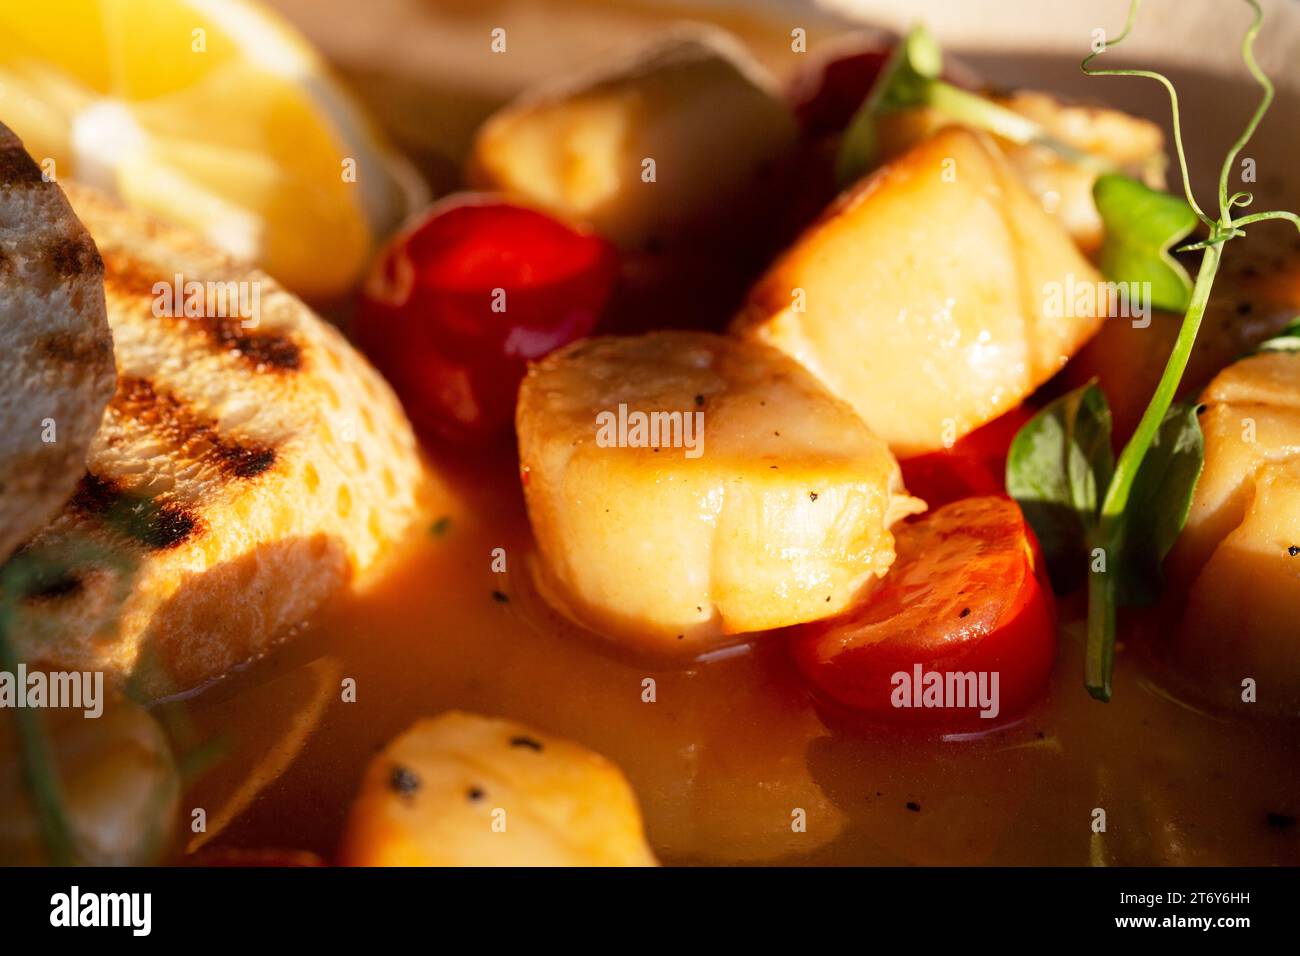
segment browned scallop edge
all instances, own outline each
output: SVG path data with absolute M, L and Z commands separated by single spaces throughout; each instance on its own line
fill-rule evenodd
M 300 371 L 303 365 L 302 350 L 296 341 L 284 334 L 243 328 L 238 317 L 177 317 L 161 316 L 158 321 L 191 324 L 201 332 L 215 351 L 234 354 L 243 362 L 261 371 L 292 373 Z M 102 250 L 105 273 L 105 289 L 108 294 L 152 300 L 156 283 L 172 284 L 173 276 L 163 276 L 158 268 L 116 248 Z

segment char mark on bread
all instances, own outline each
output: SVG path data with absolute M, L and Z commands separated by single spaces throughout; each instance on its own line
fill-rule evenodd
M 192 323 L 217 350 L 234 354 L 260 371 L 299 372 L 303 366 L 302 350 L 298 343 L 286 334 L 245 328 L 239 316 L 181 316 L 159 315 L 159 321 Z M 175 277 L 163 275 L 162 270 L 119 249 L 104 251 L 105 287 L 107 295 L 153 299 L 157 284 L 171 286 Z
M 22 145 L 16 138 L 6 138 L 0 145 L 0 187 L 7 188 L 37 184 L 45 182 L 40 166 L 27 154 Z
M 97 339 L 90 339 L 66 330 L 59 330 L 42 335 L 33 343 L 34 353 L 51 364 L 81 365 L 113 358 L 111 343 Z
M 208 246 L 202 239 L 74 184 L 63 184 L 102 256 L 104 275 L 76 290 L 81 296 L 104 290 L 117 376 L 109 380 L 87 451 L 73 460 L 58 512 L 40 518 L 35 535 L 26 534 L 28 566 L 46 570 L 17 610 L 21 622 L 12 629 L 19 658 L 48 668 L 100 671 L 150 701 L 198 687 L 265 653 L 296 631 L 335 595 L 367 586 L 424 521 L 424 473 L 413 434 L 391 389 L 338 332 L 266 275 Z M 76 343 L 46 338 L 62 328 L 41 324 L 24 340 L 25 355 L 44 349 L 40 370 L 70 376 L 81 368 Z M 61 222 L 29 245 L 47 262 L 50 244 L 71 231 Z M 32 456 L 64 447 L 62 420 L 58 444 L 32 449 Z M 26 467 L 0 476 L 10 482 L 32 474 Z M 450 494 L 443 491 L 438 513 L 451 510 Z M 0 371 L 5 371 L 4 334 L 0 330 Z M 14 497 L 0 493 L 0 516 Z M 30 254 L 19 248 L 13 273 Z
M 102 275 L 104 266 L 96 246 L 90 236 L 82 231 L 74 234 L 61 237 L 53 241 L 48 248 L 48 260 L 58 275 L 65 278 L 73 278 L 85 275 Z
M 276 462 L 277 454 L 274 448 L 255 442 L 237 440 L 221 435 L 216 422 L 198 412 L 175 394 L 161 389 L 147 379 L 122 374 L 118 379 L 117 391 L 110 405 L 111 410 L 147 426 L 178 459 L 198 461 L 216 467 L 225 477 L 233 479 L 251 479 L 269 470 Z
M 68 506 L 85 519 L 96 519 L 107 529 L 124 535 L 150 551 L 163 551 L 176 547 L 202 531 L 202 521 L 192 511 L 125 491 L 119 481 L 87 472 L 80 481 Z

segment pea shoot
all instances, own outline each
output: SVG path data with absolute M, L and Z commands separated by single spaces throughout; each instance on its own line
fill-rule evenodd
M 1178 94 L 1172 82 L 1161 73 L 1140 69 L 1096 69 L 1094 61 L 1130 36 L 1142 0 L 1132 0 L 1124 30 L 1113 40 L 1084 59 L 1080 68 L 1090 76 L 1139 76 L 1159 82 L 1168 92 L 1172 113 L 1173 136 L 1187 209 L 1180 211 L 1181 200 L 1152 192 L 1140 183 L 1102 176 L 1093 190 L 1106 227 L 1110 253 L 1101 255 L 1106 277 L 1149 280 L 1167 302 L 1179 300 L 1178 288 L 1187 282 L 1182 324 L 1160 380 L 1136 430 L 1115 461 L 1110 449 L 1110 416 L 1104 394 L 1092 383 L 1049 404 L 1017 434 L 1008 457 L 1007 486 L 1042 539 L 1054 572 L 1088 562 L 1088 616 L 1084 682 L 1091 696 L 1106 702 L 1111 695 L 1117 605 L 1151 602 L 1160 590 L 1160 563 L 1184 525 L 1203 462 L 1203 445 L 1195 407 L 1173 403 L 1198 333 L 1227 241 L 1242 236 L 1250 225 L 1270 220 L 1288 221 L 1300 228 L 1300 216 L 1283 210 L 1239 215 L 1254 199 L 1249 192 L 1229 192 L 1229 176 L 1274 99 L 1274 86 L 1255 60 L 1253 47 L 1264 20 L 1258 0 L 1246 0 L 1254 15 L 1240 46 L 1246 67 L 1264 91 L 1244 131 L 1226 155 L 1220 172 L 1217 217 L 1206 214 L 1193 194 L 1182 136 Z M 1186 237 L 1199 221 L 1206 237 L 1178 247 L 1181 252 L 1201 251 L 1201 261 L 1193 282 L 1167 254 L 1170 246 Z

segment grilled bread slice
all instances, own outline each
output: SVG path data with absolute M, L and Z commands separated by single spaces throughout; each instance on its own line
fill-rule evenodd
M 113 390 L 114 374 L 112 344 L 102 290 L 102 264 L 91 237 L 73 213 L 58 184 L 44 180 L 41 169 L 10 130 L 0 124 L 0 384 L 0 562 L 37 529 L 67 500 L 84 468 L 86 455 Z
M 553 606 L 596 632 L 632 648 L 654 654 L 699 654 L 733 640 L 735 635 L 778 628 L 834 615 L 847 607 L 870 580 L 884 575 L 894 560 L 892 525 L 925 506 L 904 492 L 899 466 L 883 442 L 797 363 L 764 345 L 705 333 L 665 331 L 634 337 L 599 337 L 572 344 L 533 364 L 520 388 L 516 419 L 526 504 L 540 555 L 537 583 Z
M 423 471 L 411 429 L 389 387 L 337 332 L 266 275 L 244 267 L 188 233 L 118 206 L 84 187 L 68 187 L 74 208 L 97 241 L 104 263 L 108 316 L 114 332 L 118 381 L 78 487 L 62 512 L 20 552 L 46 569 L 34 595 L 24 600 L 19 637 L 24 658 L 77 669 L 103 669 L 130 679 L 137 695 L 149 700 L 193 688 L 260 654 L 329 597 L 370 569 L 400 543 L 420 509 Z M 226 283 L 224 309 L 220 297 L 190 283 Z M 201 293 L 168 303 L 168 289 Z

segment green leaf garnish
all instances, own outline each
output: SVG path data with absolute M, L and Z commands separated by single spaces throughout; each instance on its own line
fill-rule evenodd
M 1114 479 L 1115 460 L 1111 445 L 1111 417 L 1105 395 L 1092 381 L 1050 403 L 1021 428 L 1010 445 L 1006 474 L 1007 491 L 1019 504 L 1042 547 L 1054 587 L 1062 593 L 1075 589 L 1087 573 L 1090 597 L 1105 603 L 1107 613 L 1088 622 L 1110 639 L 1090 642 L 1086 665 L 1096 681 L 1095 695 L 1107 699 L 1113 655 L 1114 607 L 1154 602 L 1164 582 L 1160 565 L 1185 524 L 1203 461 L 1203 442 L 1195 407 L 1184 404 L 1170 408 L 1137 472 L 1124 512 L 1113 526 L 1102 520 L 1103 504 Z
M 1115 644 L 1115 612 L 1120 601 L 1148 600 L 1158 591 L 1160 563 L 1184 524 L 1201 467 L 1203 450 L 1199 427 L 1192 409 L 1171 409 L 1205 312 L 1226 243 L 1244 234 L 1244 227 L 1267 220 L 1287 221 L 1300 228 L 1300 215 L 1285 210 L 1234 216 L 1234 210 L 1251 204 L 1249 192 L 1228 193 L 1228 181 L 1242 152 L 1274 99 L 1274 86 L 1255 61 L 1253 46 L 1264 21 L 1258 0 L 1245 0 L 1255 15 L 1240 44 L 1243 62 L 1264 93 L 1246 126 L 1226 156 L 1220 172 L 1218 218 L 1211 219 L 1196 202 L 1183 143 L 1177 91 L 1167 77 L 1153 71 L 1129 69 L 1092 70 L 1093 61 L 1123 41 L 1132 30 L 1141 0 L 1131 0 L 1127 24 L 1117 37 L 1082 60 L 1081 69 L 1090 76 L 1139 76 L 1159 82 L 1169 95 L 1174 141 L 1187 205 L 1184 211 L 1120 182 L 1101 187 L 1097 205 L 1107 204 L 1117 228 L 1108 228 L 1114 267 L 1151 270 L 1153 246 L 1166 253 L 1177 222 L 1186 223 L 1186 208 L 1207 228 L 1208 237 L 1181 248 L 1201 250 L 1201 263 L 1186 299 L 1182 324 L 1153 397 L 1115 464 L 1086 543 L 1089 553 L 1087 644 L 1085 650 L 1085 686 L 1095 699 L 1110 700 Z M 1051 488 L 1071 479 L 1067 474 L 1056 479 L 1033 475 L 1033 488 Z M 1279 337 L 1275 348 L 1295 348 L 1300 331 Z M 1069 456 L 1062 456 L 1057 468 L 1065 473 L 1071 466 Z M 1143 215 L 1153 215 L 1160 227 L 1142 222 Z M 1048 468 L 1046 456 L 1034 466 Z M 1138 254 L 1121 246 L 1136 246 Z
M 32 798 L 49 863 L 55 866 L 75 865 L 78 861 L 72 829 L 62 795 L 62 789 L 52 747 L 46 733 L 42 714 L 26 707 L 15 710 L 15 720 L 19 743 L 19 754 L 24 781 Z M 41 578 L 41 571 L 21 555 L 0 568 L 0 670 L 17 673 L 19 659 L 9 636 L 15 621 L 17 604 Z
M 1204 444 L 1196 405 L 1174 404 L 1168 411 L 1137 471 L 1125 510 L 1120 563 L 1124 573 L 1116 578 L 1116 599 L 1120 606 L 1155 604 L 1163 587 L 1162 563 L 1187 521 L 1195 488 L 1203 467 Z
M 1114 477 L 1115 457 L 1110 445 L 1110 412 L 1105 393 L 1092 381 L 1047 405 L 1017 432 L 1006 457 L 1006 492 L 1017 501 L 1043 549 L 1054 588 L 1063 593 L 1077 588 L 1090 564 L 1082 557 L 1096 546 L 1107 547 L 1099 538 L 1102 501 Z M 1112 575 L 1115 601 L 1120 606 L 1154 604 L 1164 582 L 1161 566 L 1186 522 L 1206 454 L 1195 405 L 1171 406 L 1138 469 L 1123 517 L 1122 531 L 1110 543 L 1105 570 L 1092 573 Z
M 878 121 L 888 113 L 929 106 L 948 118 L 1022 144 L 1037 144 L 1050 149 L 1069 161 L 1101 171 L 1111 170 L 1114 166 L 1104 159 L 1084 152 L 1051 136 L 1040 124 L 981 95 L 959 88 L 940 79 L 943 61 L 940 47 L 925 26 L 916 26 L 894 49 L 867 97 L 846 128 L 837 157 L 836 180 L 842 189 L 879 163 Z
M 942 53 L 936 41 L 924 26 L 916 26 L 892 51 L 868 96 L 853 117 L 845 132 L 837 159 L 836 179 L 843 187 L 877 164 L 878 159 L 877 119 L 885 113 L 922 105 L 926 102 L 928 85 L 938 77 L 942 69 Z
M 1170 253 L 1171 248 L 1191 234 L 1198 222 L 1195 210 L 1182 198 L 1152 189 L 1136 179 L 1113 173 L 1100 176 L 1093 186 L 1094 202 L 1104 225 L 1104 238 L 1099 254 L 1099 265 L 1107 280 L 1150 284 L 1150 305 L 1161 310 L 1183 312 L 1189 306 L 1192 282 L 1186 270 Z
M 1017 500 L 1040 543 L 1055 587 L 1063 593 L 1080 584 L 1084 567 L 1080 558 L 1097 523 L 1100 501 L 1112 477 L 1114 457 L 1110 442 L 1112 418 L 1103 392 L 1092 382 L 1051 402 L 1020 429 L 1010 445 L 1006 468 L 1007 493 Z

